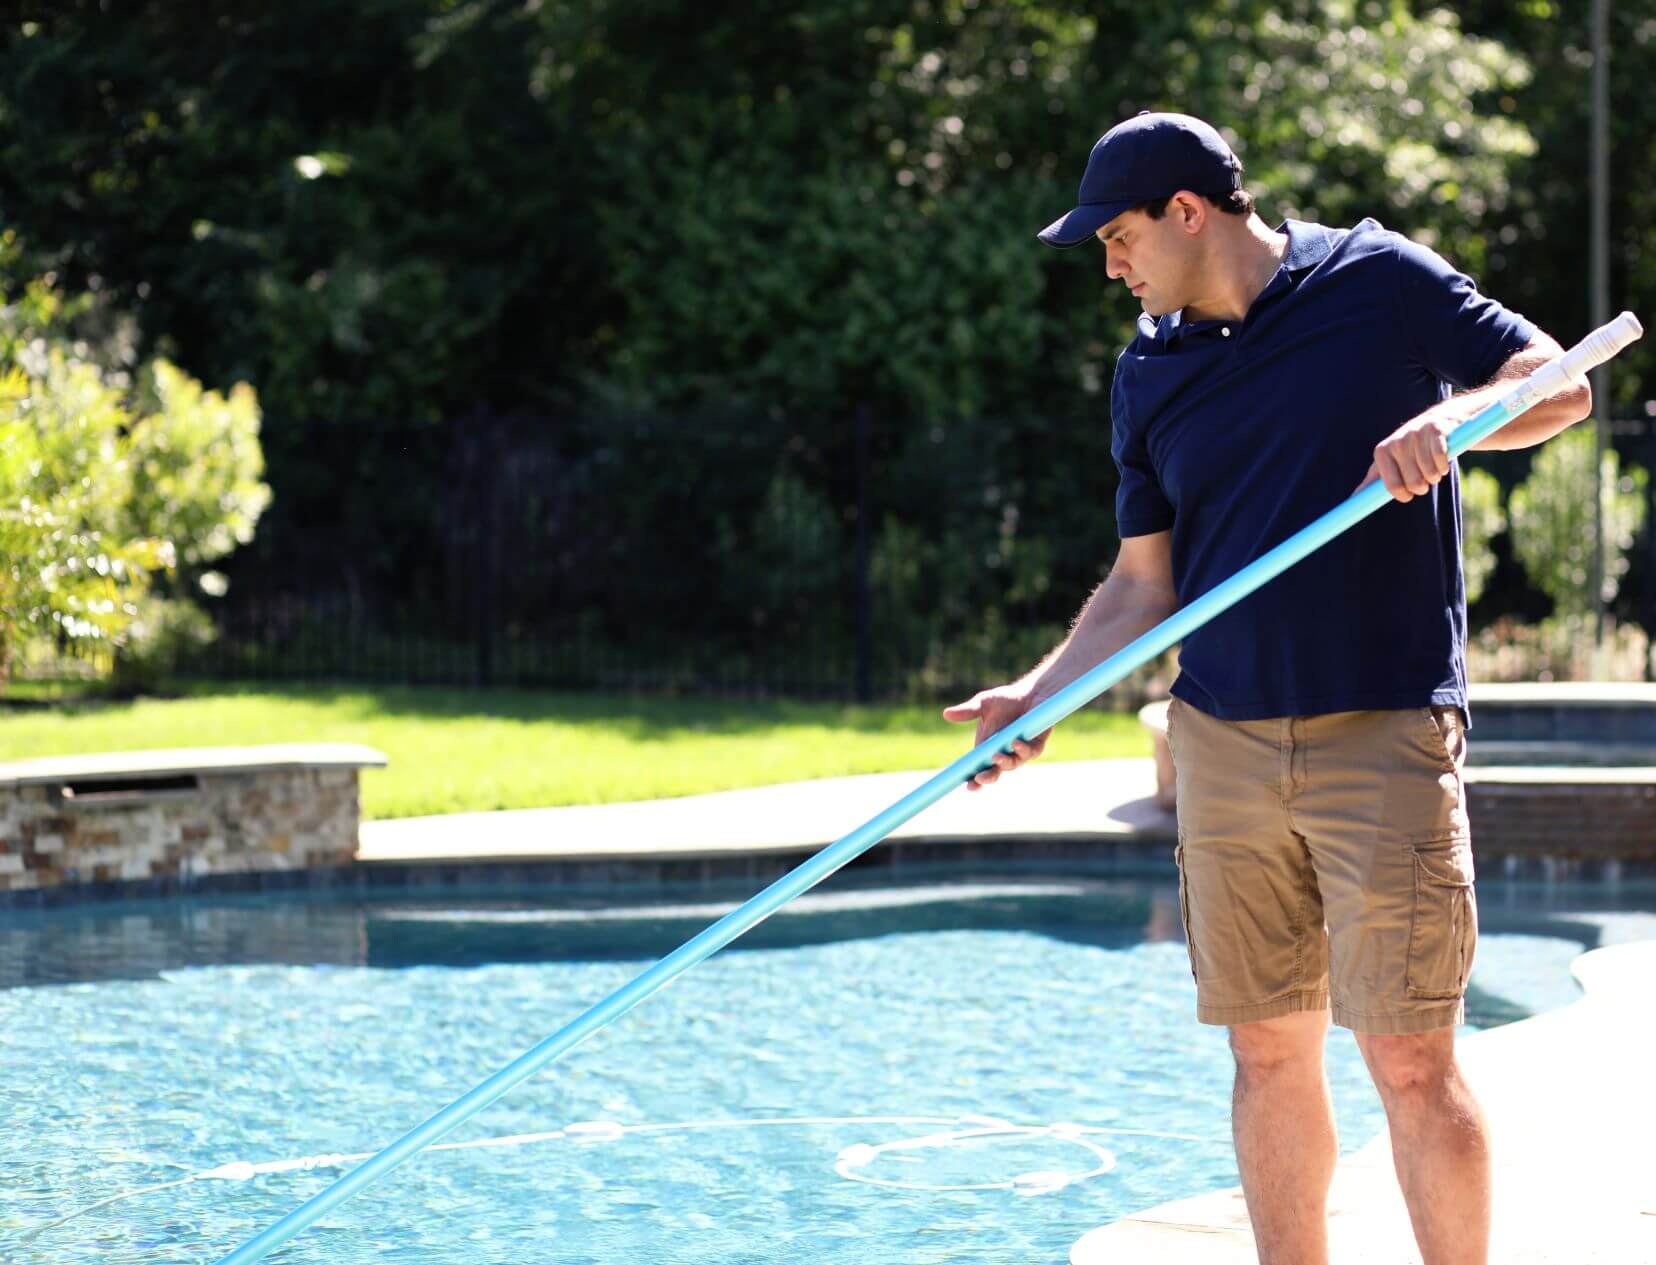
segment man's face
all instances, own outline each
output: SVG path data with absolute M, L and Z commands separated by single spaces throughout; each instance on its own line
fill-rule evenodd
M 1170 203 L 1164 216 L 1158 220 L 1139 210 L 1126 211 L 1098 229 L 1096 235 L 1106 248 L 1106 272 L 1111 279 L 1120 279 L 1142 304 L 1144 312 L 1154 318 L 1181 309 L 1192 299 L 1192 279 L 1197 267 L 1197 244 L 1178 203 Z

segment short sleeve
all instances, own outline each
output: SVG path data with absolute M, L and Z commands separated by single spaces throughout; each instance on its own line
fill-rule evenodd
M 1418 360 L 1438 377 L 1463 390 L 1487 384 L 1509 357 L 1526 346 L 1537 331 L 1527 319 L 1478 292 L 1474 282 L 1430 249 L 1401 236 L 1397 240 L 1402 327 L 1410 337 Z
M 1120 367 L 1111 397 L 1112 427 L 1111 451 L 1120 475 L 1116 498 L 1117 532 L 1121 538 L 1152 534 L 1171 529 L 1174 519 L 1174 508 L 1162 490 L 1149 455 L 1142 430 L 1133 427 L 1120 386 Z

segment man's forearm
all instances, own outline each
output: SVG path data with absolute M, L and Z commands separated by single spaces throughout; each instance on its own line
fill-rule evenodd
M 1177 607 L 1171 596 L 1151 586 L 1112 577 L 1096 589 L 1077 617 L 1069 636 L 1022 679 L 1041 700 L 1047 699 L 1171 615 Z
M 1510 357 L 1487 385 L 1438 403 L 1407 422 L 1374 447 L 1374 459 L 1359 488 L 1381 478 L 1393 497 L 1403 502 L 1425 494 L 1449 472 L 1452 431 L 1506 394 L 1533 372 L 1564 353 L 1555 341 L 1538 330 L 1527 346 Z M 1506 450 L 1532 446 L 1544 442 L 1587 415 L 1592 405 L 1591 391 L 1583 384 L 1542 400 L 1472 447 L 1477 450 Z
M 1579 386 L 1540 402 L 1474 446 L 1474 450 L 1497 451 L 1519 449 L 1542 443 L 1588 415 L 1592 406 L 1591 392 L 1587 386 Z M 1531 344 L 1509 358 L 1488 385 L 1442 402 L 1432 412 L 1443 410 L 1442 416 L 1456 425 L 1469 419 L 1494 402 L 1531 373 L 1564 353 L 1552 338 L 1538 332 Z

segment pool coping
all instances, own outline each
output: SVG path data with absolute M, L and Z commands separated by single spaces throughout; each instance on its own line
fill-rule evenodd
M 137 775 L 145 778 L 195 774 L 221 774 L 283 770 L 385 768 L 388 760 L 383 753 L 359 743 L 309 743 L 139 750 L 63 756 L 37 757 L 0 763 L 0 787 L 50 786 L 67 780 Z
M 1656 1095 L 1627 1091 L 1650 1082 L 1649 1051 L 1656 1042 L 1656 940 L 1590 949 L 1571 965 L 1585 996 L 1560 1009 L 1460 1038 L 1457 1057 L 1489 1120 L 1494 1174 L 1494 1220 L 1489 1260 L 1508 1265 L 1621 1265 L 1656 1260 Z M 1165 1265 L 1254 1265 L 1258 1258 L 1240 1186 L 1157 1205 L 1083 1234 L 1071 1248 L 1070 1265 L 1153 1259 Z M 1418 1265 L 1421 1260 L 1396 1180 L 1388 1136 L 1384 1133 L 1337 1165 L 1328 1211 L 1330 1258 L 1346 1265 Z
M 1517 704 L 1544 705 L 1565 708 L 1606 707 L 1621 709 L 1656 707 L 1656 682 L 1568 681 L 1479 682 L 1470 685 L 1469 702 L 1474 709 L 1481 704 L 1506 705 Z

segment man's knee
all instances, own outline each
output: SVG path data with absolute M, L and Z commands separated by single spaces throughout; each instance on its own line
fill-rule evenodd
M 1292 1013 L 1275 1018 L 1229 1026 L 1231 1048 L 1239 1072 L 1248 1075 L 1261 1075 L 1283 1070 L 1302 1070 L 1308 1067 L 1320 1068 L 1330 1017 L 1328 1010 Z
M 1385 1095 L 1408 1094 L 1439 1091 L 1455 1075 L 1453 1029 L 1448 1027 L 1422 1033 L 1389 1035 L 1357 1033 L 1356 1039 L 1377 1088 Z

